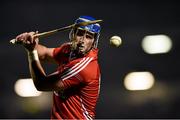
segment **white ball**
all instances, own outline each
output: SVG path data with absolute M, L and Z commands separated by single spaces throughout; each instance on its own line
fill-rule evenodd
M 122 43 L 122 39 L 118 36 L 112 36 L 110 39 L 110 45 L 117 47 L 119 47 Z

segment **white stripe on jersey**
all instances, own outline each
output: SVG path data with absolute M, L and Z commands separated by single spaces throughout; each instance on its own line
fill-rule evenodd
M 54 91 L 54 94 L 57 96 L 59 96 L 58 92 Z
M 81 63 L 86 59 L 88 58 L 83 58 L 82 60 L 71 68 L 68 70 L 70 71 L 75 68 L 75 67 Z
M 86 119 L 87 120 L 93 120 L 93 119 L 89 114 L 83 103 L 82 99 L 80 98 L 82 108 L 83 114 Z
M 87 61 L 88 61 L 89 57 L 86 58 L 82 60 L 78 63 L 73 66 L 72 68 L 68 69 L 67 73 L 66 73 L 60 78 L 64 78 L 70 74 L 74 72 L 78 69 Z
M 63 74 L 61 77 L 61 78 L 66 77 L 64 76 L 68 74 L 66 73 L 69 73 L 71 71 L 77 66 L 81 63 L 86 59 L 88 58 L 83 58 L 80 62 L 76 64 L 71 68 L 70 68 L 64 73 Z
M 91 61 L 93 58 L 88 58 L 90 57 L 86 58 L 81 64 L 76 63 L 79 65 L 74 65 L 78 67 L 71 67 L 75 69 L 71 69 L 71 71 L 70 71 L 66 74 L 61 77 L 63 81 L 64 80 L 65 80 L 73 76 L 74 76 L 87 66 Z M 81 61 L 80 60 L 80 62 L 81 62 Z

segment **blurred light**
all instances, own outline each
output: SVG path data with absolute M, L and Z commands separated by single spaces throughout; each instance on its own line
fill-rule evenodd
M 145 36 L 142 41 L 142 47 L 145 52 L 149 54 L 152 54 L 165 53 L 169 52 L 172 47 L 172 40 L 166 35 L 152 35 L 148 36 Z
M 14 87 L 15 91 L 19 96 L 24 97 L 33 97 L 38 96 L 42 93 L 38 91 L 37 91 L 33 83 L 33 80 L 29 78 L 30 79 L 21 79 L 17 80 Z
M 124 84 L 126 89 L 131 90 L 145 90 L 149 89 L 153 86 L 154 82 L 154 78 L 152 74 L 149 72 L 132 72 L 128 74 L 127 74 L 124 80 Z

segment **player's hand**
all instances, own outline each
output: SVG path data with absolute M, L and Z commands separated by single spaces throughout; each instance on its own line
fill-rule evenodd
M 25 32 L 27 33 L 23 33 L 19 35 L 16 37 L 16 41 L 22 44 L 26 49 L 26 50 L 31 51 L 33 51 L 36 47 L 38 45 L 39 39 L 37 37 L 33 36 L 39 32 Z

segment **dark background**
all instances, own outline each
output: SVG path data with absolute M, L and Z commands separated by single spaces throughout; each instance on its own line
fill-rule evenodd
M 180 71 L 179 73 L 180 63 L 179 55 L 180 49 L 180 5 L 178 1 L 169 0 L 165 1 L 155 0 L 148 1 L 138 0 L 110 0 L 108 1 L 98 0 L 37 0 L 1 0 L 0 3 L 0 57 L 0 65 L 1 69 L 0 78 L 0 118 L 50 118 L 51 102 L 51 93 L 42 93 L 44 94 L 48 94 L 49 98 L 43 98 L 39 99 L 33 98 L 24 98 L 17 96 L 14 90 L 14 84 L 18 78 L 30 78 L 27 59 L 25 50 L 20 46 L 14 46 L 9 44 L 9 40 L 13 38 L 17 35 L 23 32 L 34 31 L 38 30 L 40 32 L 51 30 L 67 25 L 72 24 L 76 18 L 82 15 L 89 15 L 103 20 L 101 34 L 99 42 L 99 61 L 101 68 L 102 75 L 100 99 L 97 104 L 96 114 L 96 118 L 180 118 L 180 98 L 179 89 Z M 141 47 L 141 43 L 144 36 L 149 35 L 154 35 L 157 34 L 166 34 L 172 39 L 173 47 L 169 53 L 165 54 L 150 55 L 145 53 Z M 125 75 L 134 71 L 150 71 L 155 77 L 155 84 L 150 90 L 144 91 L 129 91 L 125 89 L 123 82 Z M 62 32 L 40 41 L 43 44 L 49 47 L 55 47 L 68 40 L 68 32 Z M 114 35 L 120 35 L 123 41 L 122 47 L 114 48 L 109 45 L 109 38 Z M 44 64 L 44 66 L 47 73 L 51 73 L 56 69 L 55 65 Z

